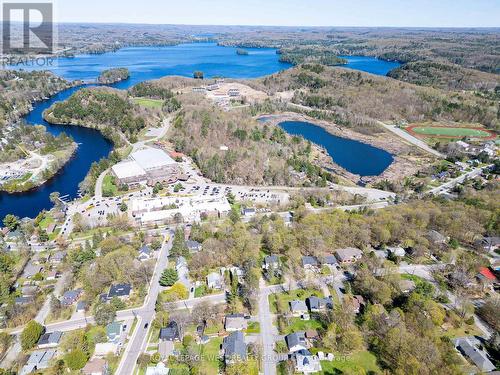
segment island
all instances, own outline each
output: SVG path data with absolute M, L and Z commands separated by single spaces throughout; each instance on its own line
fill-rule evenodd
M 112 68 L 114 69 L 110 69 L 102 71 L 97 80 L 99 84 L 105 84 L 107 85 L 112 84 L 126 80 L 130 77 L 130 73 L 128 69 L 126 68 Z

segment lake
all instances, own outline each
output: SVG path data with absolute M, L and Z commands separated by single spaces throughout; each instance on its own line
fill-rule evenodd
M 381 60 L 373 57 L 363 56 L 340 56 L 349 62 L 345 65 L 342 66 L 348 68 L 355 70 L 358 70 L 370 73 L 372 74 L 385 76 L 392 70 L 402 65 L 398 62 Z
M 269 48 L 246 48 L 248 55 L 237 55 L 236 48 L 218 46 L 214 43 L 191 43 L 174 46 L 158 47 L 136 47 L 124 48 L 117 51 L 96 55 L 80 55 L 73 58 L 60 58 L 50 70 L 56 74 L 70 80 L 94 81 L 103 70 L 118 67 L 127 67 L 132 75 L 128 80 L 120 82 L 112 86 L 119 89 L 126 89 L 140 82 L 172 75 L 192 77 L 194 71 L 203 71 L 206 78 L 219 77 L 246 79 L 256 78 L 272 74 L 291 67 L 289 63 L 281 63 L 275 49 Z M 80 145 L 73 159 L 49 182 L 30 192 L 15 194 L 0 193 L 0 219 L 9 213 L 22 217 L 35 217 L 42 209 L 50 209 L 51 205 L 49 198 L 50 193 L 56 191 L 74 198 L 78 195 L 78 184 L 84 179 L 92 163 L 108 155 L 113 146 L 98 131 L 76 126 L 59 126 L 49 124 L 42 119 L 43 111 L 56 102 L 64 100 L 81 87 L 64 91 L 47 100 L 35 104 L 33 110 L 24 118 L 28 124 L 44 124 L 49 132 L 56 135 L 63 131 L 72 137 Z M 362 58 L 355 56 L 348 56 L 349 63 L 346 67 L 383 75 L 396 63 L 385 62 L 372 57 Z
M 279 124 L 286 132 L 292 135 L 300 136 L 324 148 L 332 158 L 334 162 L 346 170 L 354 174 L 362 176 L 377 176 L 383 173 L 393 162 L 393 156 L 388 152 L 384 150 L 362 142 L 346 138 L 339 137 L 329 133 L 323 128 L 317 125 L 311 123 L 298 121 L 286 121 Z

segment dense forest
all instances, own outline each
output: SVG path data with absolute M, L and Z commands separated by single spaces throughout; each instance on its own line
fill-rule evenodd
M 252 86 L 272 94 L 295 90 L 292 102 L 321 111 L 326 111 L 337 124 L 355 127 L 362 129 L 378 120 L 392 122 L 419 122 L 427 120 L 475 123 L 479 123 L 491 129 L 499 129 L 498 105 L 496 101 L 480 97 L 472 93 L 450 92 L 411 84 L 395 80 L 340 68 L 320 67 L 316 69 L 310 65 L 304 65 L 251 82 Z

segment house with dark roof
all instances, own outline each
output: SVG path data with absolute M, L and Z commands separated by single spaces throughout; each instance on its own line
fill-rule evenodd
M 168 325 L 160 330 L 160 340 L 163 341 L 178 341 L 180 340 L 180 336 L 177 323 L 174 321 L 170 321 Z
M 15 305 L 22 306 L 27 305 L 33 302 L 34 302 L 34 296 L 23 296 L 21 297 L 16 297 L 14 301 Z
M 137 258 L 139 260 L 142 262 L 142 261 L 146 261 L 152 258 L 153 256 L 153 251 L 150 247 L 145 245 L 139 249 L 139 254 Z
M 316 296 L 307 297 L 305 301 L 307 306 L 311 312 L 319 312 L 323 311 L 327 309 L 332 309 L 333 307 L 333 300 L 330 298 L 320 298 Z
M 484 238 L 478 241 L 476 241 L 476 247 L 480 247 L 481 248 L 485 251 L 487 252 L 491 252 L 496 250 L 500 248 L 500 237 L 484 237 Z
M 57 251 L 49 257 L 49 259 L 50 263 L 55 264 L 61 264 L 64 260 L 66 256 L 66 252 L 64 251 Z
M 224 354 L 224 359 L 226 364 L 229 364 L 241 361 L 246 361 L 247 357 L 247 346 L 244 339 L 244 335 L 242 331 L 236 331 L 231 334 L 223 339 L 222 347 Z
M 58 346 L 62 336 L 62 332 L 56 331 L 48 333 L 44 333 L 40 338 L 37 344 L 37 348 L 42 349 L 53 348 Z
M 493 364 L 489 359 L 486 353 L 478 348 L 479 341 L 473 337 L 463 337 L 455 340 L 454 341 L 455 348 L 465 357 L 469 359 L 472 363 L 478 367 L 481 372 L 490 372 L 495 370 L 496 368 Z
M 316 257 L 312 256 L 303 256 L 302 259 L 302 265 L 304 269 L 306 269 L 313 270 L 318 268 L 319 264 L 318 260 Z
M 186 243 L 187 248 L 188 248 L 191 253 L 196 253 L 202 250 L 202 245 L 200 242 L 192 240 L 187 240 Z
M 336 258 L 333 254 L 327 254 L 321 259 L 321 263 L 324 265 L 331 266 L 338 266 L 338 262 Z
M 132 286 L 129 284 L 116 284 L 111 286 L 106 299 L 110 300 L 115 297 L 116 297 L 122 300 L 127 300 L 130 296 L 132 290 Z
M 81 289 L 75 289 L 77 290 L 66 291 L 63 295 L 61 299 L 61 304 L 65 306 L 70 306 L 77 302 L 77 301 L 81 296 L 83 294 L 83 290 Z
M 309 346 L 306 339 L 305 332 L 301 331 L 297 332 L 295 332 L 285 336 L 285 341 L 288 347 L 290 353 L 293 353 L 302 350 L 307 350 Z

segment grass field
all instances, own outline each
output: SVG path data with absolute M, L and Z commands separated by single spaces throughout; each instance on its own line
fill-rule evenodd
M 428 138 L 451 138 L 449 139 L 467 137 L 487 139 L 495 139 L 496 135 L 493 133 L 479 127 L 453 126 L 444 126 L 429 124 L 425 125 L 422 124 L 418 125 L 412 125 L 406 128 L 407 132 L 416 136 L 425 136 Z
M 134 103 L 149 108 L 161 109 L 163 105 L 164 101 L 162 100 L 155 99 L 141 98 L 133 98 Z
M 325 361 L 321 361 L 322 370 L 322 374 L 331 375 L 345 372 L 351 374 L 364 374 L 369 373 L 380 374 L 381 371 L 376 362 L 376 357 L 371 353 L 367 351 L 362 351 L 343 357 L 337 355 L 335 360 L 331 362 Z

